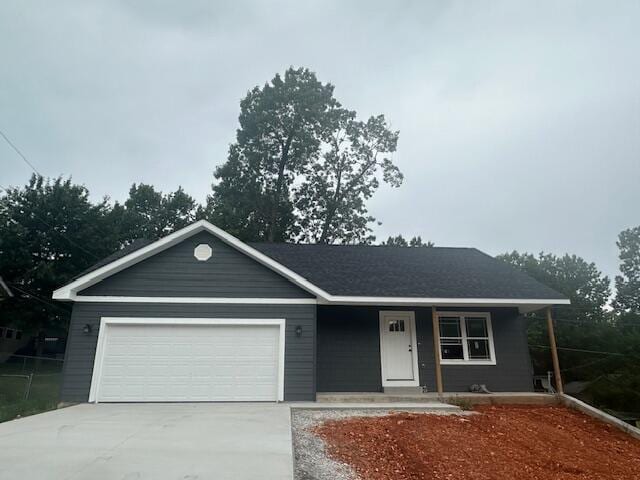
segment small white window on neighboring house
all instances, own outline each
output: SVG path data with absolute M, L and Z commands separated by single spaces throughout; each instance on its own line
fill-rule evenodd
M 466 312 L 462 313 L 444 312 L 438 313 L 440 331 L 441 363 L 445 365 L 464 363 L 468 364 L 495 365 L 496 363 L 490 313 L 476 313 Z
M 212 249 L 210 245 L 206 244 L 200 244 L 195 247 L 194 252 L 194 256 L 197 260 L 202 261 L 206 261 L 210 259 L 212 255 Z

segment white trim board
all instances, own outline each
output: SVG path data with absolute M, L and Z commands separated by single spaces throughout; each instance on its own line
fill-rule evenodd
M 72 293 L 68 299 L 75 302 L 96 303 L 139 303 L 162 304 L 166 303 L 187 304 L 281 304 L 285 305 L 302 304 L 310 305 L 321 304 L 326 305 L 335 304 L 340 305 L 409 306 L 430 306 L 434 305 L 440 307 L 488 307 L 492 306 L 517 307 L 524 311 L 534 310 L 551 305 L 549 300 L 537 300 L 523 299 L 521 303 L 517 303 L 512 299 L 467 299 L 404 297 L 338 297 L 330 296 L 330 299 L 303 298 L 265 298 L 243 297 L 154 297 L 124 296 L 105 296 L 79 295 Z
M 537 308 L 548 306 L 561 304 L 566 305 L 570 304 L 570 299 L 522 299 L 488 298 L 449 298 L 427 297 L 382 297 L 360 296 L 339 296 L 329 295 L 325 298 L 318 298 L 318 304 L 331 304 L 354 305 L 358 304 L 377 305 L 403 305 L 410 306 L 414 305 L 437 306 L 445 307 L 448 306 L 463 306 L 476 307 L 499 306 L 512 307 L 531 306 Z
M 284 401 L 285 342 L 286 320 L 282 319 L 205 318 L 162 318 L 140 317 L 102 317 L 100 322 L 89 395 L 89 402 L 97 403 L 100 380 L 106 345 L 107 334 L 109 325 L 123 324 L 128 325 L 233 325 L 243 326 L 250 325 L 271 325 L 279 327 L 278 401 Z
M 186 304 L 271 304 L 294 305 L 300 304 L 309 305 L 316 305 L 318 301 L 314 298 L 257 298 L 235 297 L 162 297 L 108 296 L 85 296 L 73 294 L 70 300 L 75 302 L 88 303 L 147 303 L 154 304 L 163 303 Z

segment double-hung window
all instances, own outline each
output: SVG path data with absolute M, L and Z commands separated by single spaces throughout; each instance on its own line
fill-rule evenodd
M 441 364 L 469 364 L 492 365 L 496 363 L 490 314 L 486 313 L 459 312 L 438 312 L 440 332 L 440 352 Z

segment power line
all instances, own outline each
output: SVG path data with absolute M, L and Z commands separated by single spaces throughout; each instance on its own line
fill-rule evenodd
M 555 318 L 552 320 L 556 323 L 571 325 L 578 326 L 582 326 L 594 324 L 594 322 L 589 320 L 583 320 L 561 319 Z M 531 316 L 525 318 L 538 321 L 545 321 L 548 319 L 541 317 L 537 317 Z
M 628 356 L 627 354 L 616 352 L 610 352 L 590 350 L 580 349 L 565 347 L 557 347 L 558 350 L 562 350 L 569 351 L 587 353 L 600 354 L 609 355 L 624 356 Z M 542 345 L 529 344 L 530 347 L 539 348 L 550 349 L 550 346 Z
M 610 357 L 606 356 L 608 357 L 601 358 L 594 361 L 589 362 L 582 364 L 577 365 L 561 369 L 561 372 L 564 372 L 589 366 L 590 366 L 606 361 L 610 360 Z
M 602 379 L 614 385 L 633 393 L 639 397 L 640 397 L 640 391 L 638 391 L 633 388 L 628 386 L 612 380 L 608 375 L 601 375 L 601 376 L 597 378 L 592 382 Z
M 553 321 L 559 323 L 563 323 L 582 326 L 587 325 L 611 325 L 605 321 L 594 321 L 590 319 L 571 319 L 559 318 L 555 317 L 557 318 L 553 318 Z M 542 321 L 547 321 L 546 317 L 542 317 L 534 315 L 528 315 L 524 318 L 528 319 Z M 592 312 L 592 310 L 585 308 L 584 310 L 588 312 Z
M 0 130 L 0 134 L 4 139 L 12 148 L 22 159 L 36 174 L 42 177 L 42 176 L 34 166 L 18 148 L 6 135 L 2 130 Z
M 66 312 L 66 313 L 70 313 L 70 310 L 68 310 L 59 305 L 50 302 L 34 294 L 20 288 L 13 283 L 8 282 L 12 288 L 40 302 L 45 304 L 59 309 Z

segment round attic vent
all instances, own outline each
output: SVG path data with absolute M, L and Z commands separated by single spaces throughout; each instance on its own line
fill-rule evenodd
M 206 244 L 200 244 L 195 247 L 194 252 L 194 256 L 197 260 L 202 261 L 206 261 L 211 258 L 212 254 L 212 249 L 210 245 Z

